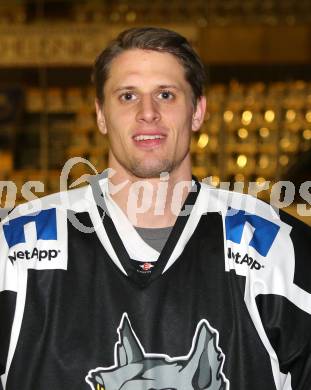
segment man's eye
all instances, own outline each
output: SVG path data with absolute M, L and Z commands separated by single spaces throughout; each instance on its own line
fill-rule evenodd
M 174 98 L 174 94 L 169 91 L 161 91 L 159 95 L 160 98 L 166 100 L 170 100 Z
M 120 99 L 124 101 L 128 101 L 135 100 L 135 96 L 134 94 L 130 92 L 127 92 L 123 94 L 120 97 Z

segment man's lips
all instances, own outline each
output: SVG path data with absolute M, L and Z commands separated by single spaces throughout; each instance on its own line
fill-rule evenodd
M 164 141 L 166 137 L 167 136 L 161 133 L 137 133 L 132 137 L 134 142 L 138 147 L 142 147 L 144 148 L 160 146 Z
M 140 135 L 135 136 L 132 138 L 136 141 L 143 141 L 148 140 L 161 139 L 165 138 L 164 135 L 159 134 L 151 135 L 144 134 L 140 134 Z

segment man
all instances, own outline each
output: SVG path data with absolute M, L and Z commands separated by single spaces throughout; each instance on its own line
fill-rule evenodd
M 309 390 L 311 385 L 310 337 L 311 333 L 311 263 L 308 259 L 311 233 L 304 225 L 249 196 L 214 189 L 192 178 L 189 150 L 191 132 L 199 129 L 203 121 L 206 103 L 203 94 L 204 71 L 201 62 L 187 41 L 175 32 L 157 28 L 125 30 L 97 59 L 94 70 L 97 120 L 100 131 L 109 137 L 109 172 L 93 178 L 89 186 L 45 198 L 19 207 L 1 227 L 0 276 L 0 365 L 2 387 L 6 390 L 88 389 L 99 390 L 170 390 L 217 390 L 282 389 Z

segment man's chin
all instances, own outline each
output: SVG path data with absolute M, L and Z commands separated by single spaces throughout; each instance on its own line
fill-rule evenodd
M 163 173 L 170 173 L 172 169 L 172 165 L 170 161 L 166 160 L 164 161 L 163 161 L 159 164 L 153 164 L 155 165 L 149 164 L 150 165 L 144 164 L 136 164 L 129 169 L 131 173 L 132 174 L 137 177 L 142 179 L 146 179 L 159 178 L 159 176 Z

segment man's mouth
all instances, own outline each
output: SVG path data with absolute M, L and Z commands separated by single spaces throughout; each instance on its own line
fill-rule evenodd
M 158 147 L 162 145 L 165 141 L 166 135 L 157 133 L 158 134 L 138 134 L 133 136 L 133 140 L 135 144 L 138 148 L 149 149 L 153 149 Z
M 138 136 L 134 136 L 134 140 L 137 141 L 154 140 L 158 139 L 162 139 L 165 137 L 162 135 L 136 135 Z

